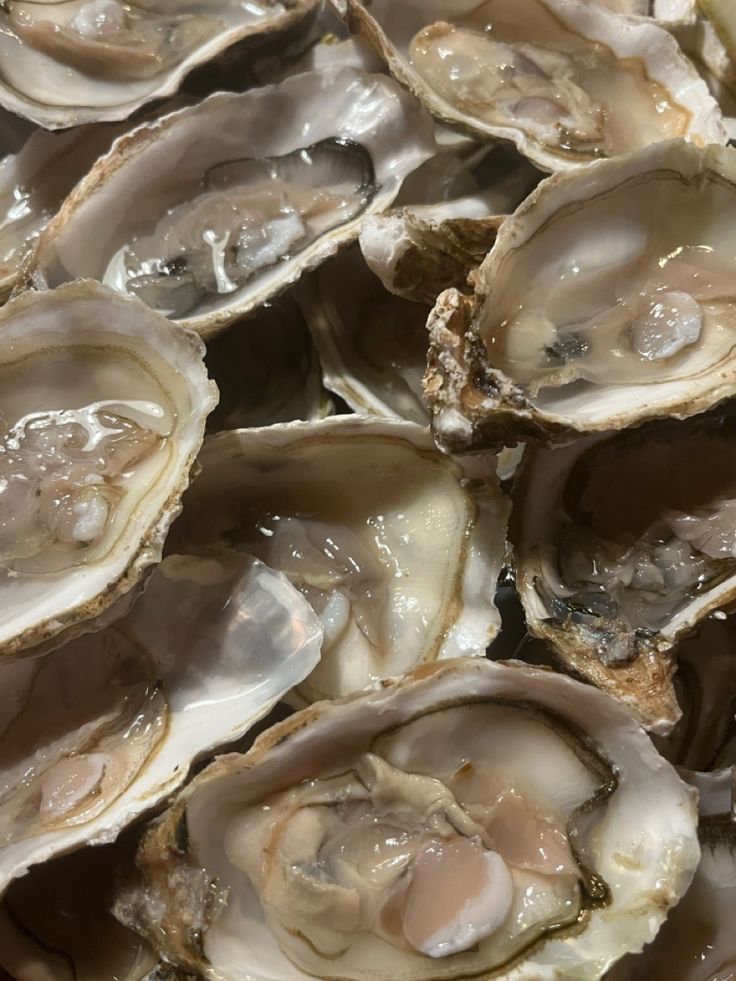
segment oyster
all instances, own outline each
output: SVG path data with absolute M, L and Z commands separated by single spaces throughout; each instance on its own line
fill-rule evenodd
M 81 276 L 98 278 L 119 291 L 136 295 L 154 308 L 209 337 L 281 291 L 357 236 L 362 216 L 392 203 L 404 177 L 435 150 L 432 126 L 415 102 L 390 79 L 345 67 L 294 76 L 281 83 L 238 95 L 220 94 L 132 131 L 95 165 L 39 239 L 28 273 L 29 284 L 44 289 Z
M 32 865 L 84 845 L 112 842 L 122 829 L 184 783 L 192 761 L 241 736 L 312 670 L 319 659 L 322 630 L 308 603 L 282 576 L 248 556 L 224 552 L 215 559 L 171 555 L 160 564 L 132 612 L 105 630 L 78 638 L 43 658 L 28 659 L 0 666 L 0 682 L 3 737 L 0 758 L 0 892 Z
M 435 116 L 480 137 L 512 140 L 523 154 L 544 170 L 563 170 L 674 137 L 686 137 L 700 144 L 726 142 L 719 108 L 671 35 L 652 21 L 623 17 L 586 0 L 409 0 L 398 4 L 388 0 L 331 0 L 352 31 L 366 38 L 380 51 L 392 73 L 416 95 Z
M 200 339 L 176 328 L 133 298 L 123 298 L 95 283 L 79 282 L 48 293 L 28 293 L 9 303 L 0 313 L 0 642 L 3 657 L 55 644 L 93 626 L 99 615 L 123 612 L 119 604 L 132 601 L 135 586 L 158 559 L 169 524 L 179 510 L 179 502 L 202 439 L 206 416 L 216 403 L 216 388 L 207 378 Z
M 312 604 L 323 622 L 324 638 L 321 663 L 291 699 L 302 704 L 324 697 L 335 697 L 381 681 L 421 663 L 462 654 L 481 656 L 500 625 L 492 597 L 504 555 L 507 503 L 493 472 L 493 458 L 480 456 L 462 467 L 437 451 L 427 430 L 408 423 L 341 417 L 314 423 L 299 423 L 218 434 L 206 441 L 200 459 L 203 471 L 187 496 L 184 510 L 166 546 L 181 553 L 214 556 L 231 547 L 255 555 L 286 574 Z
M 532 633 L 549 641 L 567 667 L 627 702 L 652 730 L 667 731 L 681 714 L 671 685 L 675 662 L 672 646 L 709 615 L 734 601 L 736 589 L 736 417 L 731 414 L 702 416 L 685 422 L 660 421 L 629 432 L 584 438 L 567 448 L 527 452 L 516 484 L 510 533 L 514 546 L 518 587 Z
M 51 130 L 97 121 L 125 119 L 147 102 L 173 94 L 191 69 L 213 59 L 237 43 L 269 37 L 277 40 L 280 33 L 304 20 L 319 5 L 316 0 L 100 0 L 5 0 L 0 9 L 0 101 L 5 107 Z
M 690 882 L 698 857 L 695 798 L 622 707 L 593 689 L 546 671 L 467 658 L 423 668 L 380 690 L 298 713 L 260 738 L 248 755 L 223 756 L 199 775 L 144 835 L 136 860 L 137 869 L 116 904 L 116 915 L 139 931 L 173 963 L 223 981 L 324 977 L 363 978 L 367 962 L 375 979 L 494 977 L 546 981 L 563 976 L 594 980 L 624 952 L 639 950 L 653 935 Z
M 553 441 L 584 433 L 631 426 L 657 416 L 689 416 L 708 409 L 736 393 L 736 242 L 723 218 L 736 204 L 736 151 L 714 146 L 703 149 L 675 140 L 543 182 L 502 226 L 495 246 L 475 276 L 475 295 L 469 298 L 452 289 L 440 297 L 429 321 L 431 341 L 425 391 L 438 441 L 453 452 L 526 439 Z
M 261 308 L 250 318 L 235 325 L 209 342 L 205 363 L 220 392 L 220 402 L 208 419 L 207 432 L 267 425 L 299 419 L 318 419 L 330 414 L 334 408 L 323 386 L 320 365 L 308 328 L 293 296 L 286 295 Z

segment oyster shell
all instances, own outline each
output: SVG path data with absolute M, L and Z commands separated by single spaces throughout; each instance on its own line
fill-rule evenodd
M 202 441 L 206 416 L 216 403 L 216 389 L 206 376 L 201 340 L 180 330 L 133 298 L 123 298 L 93 282 L 78 282 L 50 292 L 24 294 L 0 311 L 0 476 L 0 654 L 5 657 L 58 644 L 61 639 L 94 627 L 96 617 L 121 613 L 148 569 L 160 558 L 162 545 Z
M 171 555 L 154 572 L 142 597 L 127 616 L 102 632 L 84 635 L 47 656 L 0 666 L 3 749 L 0 764 L 0 893 L 30 866 L 88 844 L 111 843 L 124 828 L 183 784 L 193 761 L 240 737 L 313 669 L 319 658 L 322 630 L 308 603 L 282 576 L 248 556 L 224 552 L 215 559 Z
M 321 617 L 325 634 L 320 665 L 291 697 L 300 704 L 348 693 L 428 661 L 460 655 L 482 655 L 500 625 L 492 595 L 504 556 L 507 503 L 493 472 L 494 458 L 480 456 L 462 467 L 437 451 L 427 430 L 413 424 L 346 417 L 223 433 L 207 439 L 200 456 L 203 472 L 187 496 L 184 510 L 166 546 L 184 554 L 217 555 L 224 549 L 235 548 L 252 554 L 284 573 L 299 587 Z
M 438 119 L 461 126 L 476 137 L 508 139 L 543 170 L 563 170 L 670 138 L 685 136 L 700 144 L 726 142 L 718 107 L 671 35 L 652 21 L 622 17 L 593 3 L 576 0 L 404 0 L 400 5 L 389 0 L 331 0 L 352 31 L 368 39 L 384 57 L 391 72 L 417 96 Z
M 453 290 L 441 295 L 429 321 L 431 340 L 425 390 L 437 438 L 447 449 L 460 452 L 520 439 L 565 440 L 577 434 L 636 425 L 652 417 L 693 415 L 713 407 L 736 392 L 736 305 L 733 286 L 736 269 L 736 241 L 723 217 L 736 204 L 736 151 L 715 146 L 703 149 L 675 140 L 543 182 L 501 228 L 495 246 L 475 276 L 475 295 L 470 299 Z
M 170 0 L 52 0 L 5 0 L 0 9 L 0 101 L 5 107 L 48 129 L 60 129 L 91 122 L 125 119 L 147 102 L 172 95 L 192 69 L 213 59 L 233 45 L 270 36 L 276 41 L 280 33 L 298 24 L 317 8 L 318 0 Z
M 651 729 L 665 733 L 681 715 L 671 683 L 676 661 L 672 646 L 711 613 L 731 604 L 736 596 L 736 417 L 711 414 L 683 422 L 659 421 L 633 431 L 585 438 L 564 449 L 527 451 L 514 488 L 514 503 L 510 531 L 515 553 L 517 584 L 531 632 L 549 641 L 567 667 L 628 703 Z
M 261 308 L 251 317 L 212 339 L 207 348 L 205 363 L 220 392 L 220 402 L 208 419 L 207 432 L 267 425 L 301 419 L 320 419 L 330 414 L 335 409 L 323 386 L 319 359 L 300 309 L 292 296 L 286 295 Z
M 620 705 L 591 688 L 547 671 L 461 658 L 416 671 L 382 689 L 336 703 L 323 703 L 292 717 L 258 739 L 249 754 L 224 756 L 200 774 L 144 836 L 136 860 L 137 871 L 116 905 L 116 916 L 140 931 L 173 962 L 217 981 L 257 981 L 319 977 L 364 978 L 367 962 L 375 979 L 492 977 L 546 981 L 563 976 L 594 980 L 624 952 L 637 950 L 651 938 L 689 884 L 698 859 L 695 798 Z
M 115 289 L 134 294 L 182 324 L 208 337 L 264 303 L 357 236 L 362 216 L 391 204 L 405 176 L 435 151 L 432 126 L 417 104 L 390 79 L 346 67 L 292 77 L 281 83 L 237 95 L 220 94 L 132 131 L 96 164 L 40 238 L 27 272 L 30 285 L 44 289 L 83 275 L 102 280 Z

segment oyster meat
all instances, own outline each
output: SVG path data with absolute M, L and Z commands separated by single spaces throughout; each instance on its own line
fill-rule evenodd
M 125 119 L 147 102 L 173 94 L 192 69 L 214 58 L 237 43 L 272 36 L 276 41 L 281 32 L 301 22 L 318 6 L 318 0 L 124 0 L 5 0 L 0 10 L 0 101 L 5 107 L 48 129 L 61 129 L 89 122 Z
M 415 102 L 388 79 L 344 67 L 292 77 L 281 83 L 238 95 L 220 94 L 133 131 L 96 164 L 40 238 L 27 275 L 35 287 L 50 287 L 81 276 L 96 278 L 122 292 L 136 295 L 154 308 L 207 336 L 215 333 L 280 292 L 357 235 L 363 215 L 390 205 L 406 176 L 435 150 L 432 126 Z M 405 135 L 398 145 L 393 136 L 398 129 Z M 287 114 L 288 126 L 273 124 Z
M 532 161 L 544 170 L 563 170 L 670 138 L 687 137 L 699 144 L 726 142 L 719 108 L 672 36 L 664 28 L 642 18 L 626 18 L 585 0 L 406 0 L 400 4 L 387 0 L 331 0 L 352 31 L 366 38 L 384 57 L 391 72 L 441 120 L 461 126 L 477 137 L 510 139 Z
M 62 636 L 93 628 L 99 615 L 124 612 L 117 605 L 133 599 L 133 590 L 159 558 L 168 526 L 176 513 L 204 432 L 205 418 L 216 402 L 216 390 L 205 374 L 203 345 L 197 337 L 180 330 L 133 298 L 123 298 L 95 283 L 79 282 L 48 293 L 27 293 L 7 305 L 0 314 L 0 423 L 0 651 L 4 657 L 59 642 Z
M 551 672 L 466 658 L 419 670 L 381 690 L 298 713 L 257 740 L 249 754 L 224 756 L 201 773 L 143 836 L 133 873 L 116 904 L 116 916 L 140 931 L 174 963 L 218 981 L 366 977 L 366 963 L 375 979 L 465 978 L 475 976 L 551 981 L 564 975 L 593 980 L 626 951 L 641 949 L 688 886 L 698 860 L 695 795 L 660 756 L 623 708 L 597 691 Z
M 301 590 L 323 620 L 324 640 L 320 665 L 291 698 L 302 703 L 339 696 L 398 674 L 421 663 L 462 654 L 483 655 L 500 622 L 492 599 L 504 554 L 507 503 L 493 472 L 494 458 L 480 456 L 462 467 L 435 449 L 426 429 L 409 423 L 340 417 L 315 423 L 300 423 L 219 434 L 208 439 L 200 456 L 203 472 L 191 489 L 167 547 L 185 554 L 214 556 L 231 547 L 257 556 L 283 573 Z
M 713 612 L 733 602 L 736 589 L 736 419 L 731 413 L 708 415 L 682 422 L 660 421 L 633 431 L 581 439 L 566 449 L 527 451 L 515 488 L 511 528 L 518 587 L 531 632 L 550 642 L 566 666 L 629 703 L 652 729 L 666 732 L 680 715 L 671 682 L 675 666 L 673 645 Z
M 474 277 L 476 294 L 468 299 L 455 290 L 441 295 L 429 320 L 431 344 L 425 390 L 438 440 L 454 452 L 523 439 L 568 440 L 576 434 L 632 426 L 657 416 L 689 416 L 711 408 L 736 392 L 736 239 L 724 217 L 736 204 L 736 151 L 714 146 L 703 150 L 680 140 L 597 164 L 586 170 L 547 179 L 502 226 L 495 246 Z

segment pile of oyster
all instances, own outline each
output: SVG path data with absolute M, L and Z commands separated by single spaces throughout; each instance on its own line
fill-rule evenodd
M 736 966 L 736 148 L 736 7 L 725 0 L 2 0 L 0 13 L 0 978 L 21 981 L 468 981 L 735 981 Z

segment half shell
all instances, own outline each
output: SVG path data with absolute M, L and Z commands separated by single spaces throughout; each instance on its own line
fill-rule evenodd
M 133 600 L 133 590 L 160 557 L 163 541 L 176 514 L 203 436 L 206 417 L 216 403 L 216 387 L 208 380 L 203 361 L 204 347 L 196 336 L 180 330 L 133 298 L 124 298 L 95 283 L 81 281 L 44 294 L 28 293 L 9 303 L 0 313 L 0 472 L 0 652 L 4 657 L 56 644 L 94 626 L 100 614 L 117 615 L 124 611 L 116 604 Z
M 61 129 L 90 122 L 126 119 L 147 102 L 173 95 L 191 70 L 213 59 L 236 44 L 271 38 L 277 44 L 283 32 L 298 25 L 319 5 L 317 0 L 261 0 L 245 3 L 234 0 L 141 0 L 128 4 L 112 0 L 53 0 L 44 3 L 31 0 L 7 0 L 0 11 L 0 101 L 5 107 L 48 129 Z
M 405 176 L 436 150 L 431 123 L 411 97 L 388 78 L 346 67 L 290 77 L 284 82 L 238 95 L 220 94 L 137 129 L 121 139 L 78 186 L 40 238 L 27 272 L 29 284 L 44 289 L 83 276 L 103 280 L 118 291 L 133 293 L 180 323 L 209 337 L 285 289 L 357 236 L 364 215 L 391 205 Z
M 632 426 L 656 417 L 694 415 L 716 405 L 736 392 L 736 293 L 736 240 L 731 223 L 723 219 L 736 204 L 736 151 L 714 146 L 703 149 L 675 140 L 543 182 L 501 227 L 495 246 L 475 276 L 475 296 L 468 298 L 453 290 L 441 295 L 430 318 L 431 343 L 425 389 L 438 441 L 455 452 L 524 439 L 567 440 L 578 434 Z
M 171 809 L 145 833 L 136 859 L 137 872 L 116 905 L 116 915 L 139 930 L 173 962 L 217 981 L 297 981 L 311 976 L 364 979 L 367 962 L 375 979 L 496 978 L 506 981 L 547 981 L 564 976 L 597 980 L 617 958 L 649 941 L 689 884 L 698 859 L 695 798 L 623 708 L 597 691 L 552 672 L 470 658 L 423 668 L 379 690 L 335 703 L 321 703 L 290 718 L 260 738 L 246 756 L 223 756 L 186 787 Z M 554 870 L 540 871 L 555 847 Z M 539 833 L 552 835 L 545 846 L 540 847 Z
M 510 531 L 515 553 L 517 585 L 532 633 L 549 641 L 567 667 L 628 703 L 651 729 L 665 733 L 681 715 L 671 682 L 675 666 L 673 645 L 713 612 L 729 606 L 736 597 L 736 424 L 733 415 L 710 415 L 683 422 L 663 421 L 633 431 L 585 438 L 564 449 L 527 451 L 514 488 L 514 506 Z
M 567 170 L 589 162 L 676 137 L 687 137 L 700 145 L 727 140 L 718 107 L 694 68 L 665 29 L 643 18 L 626 18 L 585 0 L 404 0 L 400 5 L 390 0 L 331 0 L 352 31 L 366 38 L 383 56 L 392 74 L 410 89 L 439 120 L 463 127 L 475 137 L 508 139 L 542 170 Z
M 240 737 L 313 669 L 318 660 L 323 631 L 307 602 L 282 576 L 246 555 L 223 554 L 216 560 L 170 555 L 155 571 L 143 596 L 127 616 L 103 631 L 81 637 L 46 656 L 0 666 L 3 756 L 0 768 L 0 893 L 30 866 L 85 845 L 111 843 L 123 829 L 183 784 L 193 761 Z
M 428 431 L 414 424 L 345 417 L 219 434 L 206 440 L 200 459 L 203 471 L 187 496 L 185 508 L 167 546 L 178 552 L 214 556 L 231 547 L 253 554 L 288 576 L 298 586 L 322 618 L 325 634 L 321 664 L 293 696 L 302 703 L 343 695 L 437 658 L 482 654 L 500 626 L 492 595 L 504 557 L 507 503 L 496 482 L 494 457 L 480 455 L 462 466 L 436 450 Z

